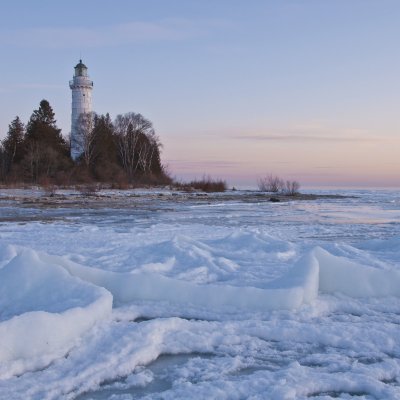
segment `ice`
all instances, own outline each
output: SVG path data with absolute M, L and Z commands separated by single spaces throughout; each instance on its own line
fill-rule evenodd
M 97 322 L 111 315 L 112 295 L 104 289 L 82 281 L 70 275 L 61 267 L 43 262 L 35 251 L 26 249 L 22 251 L 10 260 L 0 271 L 0 377 L 6 377 L 21 373 L 28 370 L 42 367 L 67 353 L 76 343 L 77 339 Z
M 0 399 L 66 400 L 223 398 L 228 399 L 281 399 L 332 398 L 400 399 L 400 264 L 400 226 L 398 192 L 350 192 L 358 197 L 275 204 L 240 198 L 243 194 L 229 193 L 237 199 L 190 197 L 177 200 L 170 192 L 107 193 L 80 205 L 36 206 L 42 196 L 30 192 L 25 202 L 12 198 L 28 192 L 20 191 L 9 198 L 0 190 L 0 375 Z M 120 199 L 117 206 L 106 199 L 114 194 Z M 68 200 L 71 194 L 60 192 Z
M 216 285 L 201 285 L 152 273 L 135 271 L 132 273 L 112 272 L 84 266 L 61 257 L 53 256 L 43 253 L 37 253 L 31 250 L 25 250 L 23 254 L 14 258 L 3 272 L 14 271 L 31 283 L 31 291 L 27 294 L 23 291 L 21 300 L 18 293 L 16 299 L 24 307 L 48 307 L 52 312 L 56 312 L 59 304 L 63 307 L 72 307 L 71 303 L 82 300 L 83 293 L 79 292 L 79 298 L 74 292 L 66 293 L 67 297 L 59 301 L 55 301 L 49 297 L 48 287 L 53 285 L 54 293 L 59 296 L 58 286 L 64 284 L 49 273 L 59 274 L 60 267 L 66 269 L 70 274 L 107 290 L 112 293 L 114 300 L 117 304 L 127 303 L 139 300 L 165 301 L 177 304 L 209 308 L 220 311 L 226 308 L 234 308 L 263 311 L 278 309 L 296 309 L 304 303 L 309 303 L 317 296 L 318 288 L 318 265 L 315 258 L 306 256 L 300 260 L 283 277 L 264 283 L 263 288 L 249 287 L 238 287 L 224 284 Z M 46 264 L 50 266 L 58 266 L 50 270 L 45 278 L 38 268 L 31 266 L 39 264 L 43 268 Z M 9 285 L 11 292 L 17 293 L 21 283 L 16 279 L 13 286 Z M 14 264 L 26 267 L 30 262 L 29 271 L 19 271 L 13 268 Z M 35 278 L 39 289 L 32 289 L 35 285 Z M 7 293 L 4 297 L 12 298 L 11 293 Z M 34 302 L 28 297 L 34 295 Z M 28 257 L 32 259 L 31 264 Z
M 318 290 L 318 267 L 316 262 L 308 257 L 297 264 L 286 276 L 268 283 L 263 289 L 252 287 L 237 287 L 229 285 L 200 285 L 149 273 L 117 273 L 85 267 L 71 262 L 64 264 L 70 273 L 92 283 L 105 288 L 112 293 L 117 303 L 125 303 L 139 300 L 166 301 L 184 306 L 188 305 L 209 308 L 220 311 L 226 308 L 235 308 L 247 310 L 267 311 L 277 309 L 293 309 L 311 301 L 315 298 Z
M 400 296 L 400 270 L 383 270 L 363 265 L 358 264 L 342 257 L 336 257 L 321 248 L 317 248 L 313 252 L 319 263 L 320 269 L 320 284 L 319 282 L 320 291 L 324 293 L 332 293 L 339 292 L 352 297 L 377 297 Z

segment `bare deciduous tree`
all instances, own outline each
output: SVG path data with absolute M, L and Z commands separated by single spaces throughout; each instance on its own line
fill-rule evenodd
M 120 157 L 123 167 L 131 181 L 139 169 L 144 173 L 150 172 L 152 160 L 155 152 L 159 145 L 151 122 L 145 118 L 141 114 L 131 113 L 117 116 L 114 123 L 114 129 L 117 140 L 117 144 Z
M 128 175 L 131 180 L 138 166 L 138 162 L 136 159 L 137 149 L 137 145 L 139 138 L 138 132 L 134 130 L 135 113 L 129 113 L 127 114 L 117 116 L 114 123 L 115 134 L 117 138 L 117 143 L 119 155 L 124 169 Z
M 156 136 L 153 130 L 146 135 L 147 139 L 142 141 L 139 150 L 139 163 L 142 170 L 145 174 L 150 174 L 152 167 L 153 159 L 157 151 L 162 146 L 157 135 Z
M 40 144 L 36 141 L 31 140 L 27 142 L 27 153 L 25 159 L 25 167 L 32 182 L 34 182 L 38 179 L 39 175 L 40 158 Z
M 71 146 L 77 148 L 82 155 L 82 159 L 83 159 L 87 167 L 92 164 L 95 156 L 95 146 L 96 132 L 94 128 L 94 123 L 96 115 L 93 111 L 90 113 L 83 113 L 79 115 L 77 122 L 77 135 L 71 138 Z

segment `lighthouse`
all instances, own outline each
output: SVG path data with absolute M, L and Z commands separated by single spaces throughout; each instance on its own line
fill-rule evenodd
M 79 116 L 83 113 L 91 113 L 92 109 L 92 95 L 93 83 L 89 78 L 85 64 L 83 64 L 81 59 L 75 67 L 75 72 L 73 78 L 69 83 L 69 85 L 72 91 L 72 104 L 71 127 L 71 158 L 75 161 L 83 154 L 83 139 L 79 130 L 78 121 Z

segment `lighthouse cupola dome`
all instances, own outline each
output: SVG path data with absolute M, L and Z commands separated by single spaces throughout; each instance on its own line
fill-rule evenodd
M 79 60 L 79 62 L 75 67 L 75 76 L 87 76 L 87 69 L 86 65 L 82 63 L 82 60 Z

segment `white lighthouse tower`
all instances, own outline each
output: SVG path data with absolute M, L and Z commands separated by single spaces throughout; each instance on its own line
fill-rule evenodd
M 77 123 L 79 116 L 83 113 L 90 113 L 92 110 L 92 95 L 93 83 L 89 78 L 87 71 L 87 67 L 80 61 L 75 67 L 75 73 L 73 79 L 68 83 L 72 91 L 72 105 L 71 128 L 71 157 L 74 161 L 82 155 L 83 151 L 83 138 L 81 138 Z

